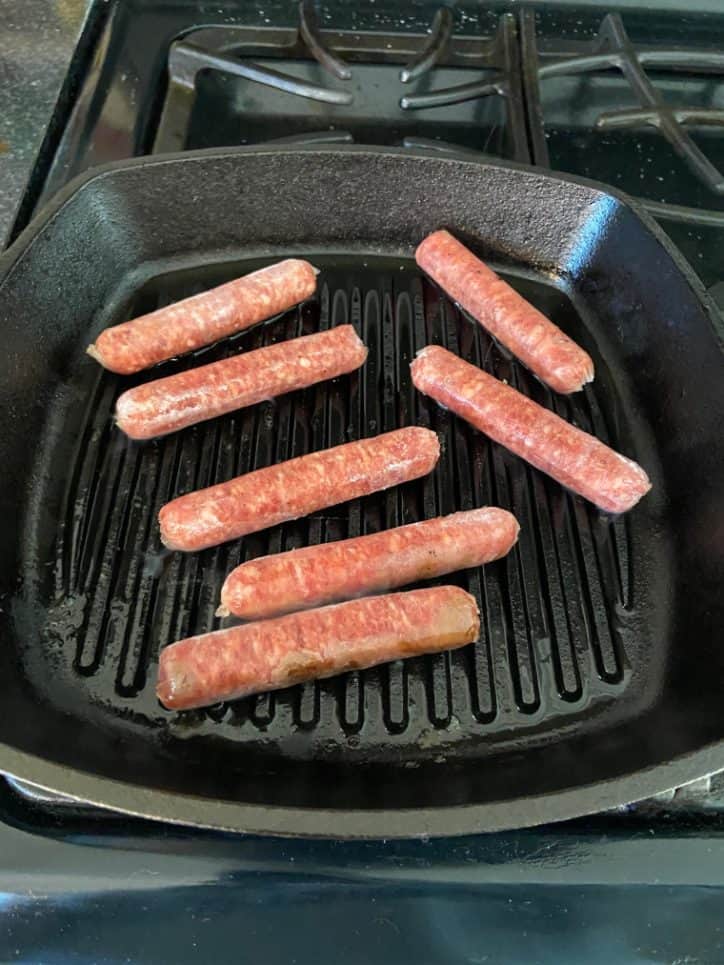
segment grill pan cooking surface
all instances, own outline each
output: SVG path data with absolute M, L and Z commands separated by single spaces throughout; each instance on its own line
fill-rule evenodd
M 385 835 L 458 832 L 534 823 L 619 803 L 665 788 L 680 771 L 693 779 L 713 756 L 724 767 L 724 720 L 718 713 L 722 571 L 724 366 L 718 341 L 692 280 L 666 250 L 666 242 L 623 203 L 589 186 L 499 166 L 382 151 L 337 148 L 329 150 L 227 151 L 132 163 L 93 177 L 22 237 L 5 258 L 0 307 L 6 343 L 3 509 L 9 524 L 3 537 L 4 630 L 0 768 L 58 790 L 168 820 L 274 832 Z M 214 615 L 223 578 L 235 564 L 258 555 L 366 533 L 487 503 L 510 509 L 522 524 L 519 544 L 504 561 L 450 577 L 481 603 L 482 639 L 464 650 L 404 662 L 180 715 L 161 709 L 154 695 L 159 648 L 177 639 L 223 625 Z M 173 554 L 161 548 L 156 518 L 159 507 L 174 496 L 298 455 L 414 423 L 437 431 L 444 452 L 431 477 L 197 554 Z M 611 521 L 413 390 L 408 362 L 429 343 L 444 344 L 645 465 L 654 490 L 627 516 Z M 131 443 L 113 424 L 113 406 L 121 390 L 157 376 L 350 321 L 371 350 L 360 372 L 146 443 Z M 306 256 L 321 269 L 317 299 L 263 326 L 131 379 L 105 372 L 83 353 L 98 330 L 288 256 Z M 502 351 L 417 271 L 410 252 L 427 232 L 443 224 L 456 231 L 595 358 L 596 381 L 574 397 L 556 397 Z
M 551 403 L 551 396 L 496 351 L 487 337 L 421 280 L 412 262 L 367 258 L 365 268 L 350 259 L 314 258 L 321 271 L 319 301 L 172 366 L 176 370 L 351 320 L 371 352 L 359 375 L 341 378 L 146 444 L 131 443 L 113 425 L 113 405 L 128 381 L 81 359 L 69 398 L 88 399 L 87 408 L 70 407 L 57 442 L 69 469 L 62 493 L 48 495 L 62 506 L 62 537 L 58 540 L 49 645 L 56 636 L 65 671 L 96 700 L 141 713 L 185 735 L 210 733 L 247 743 L 274 741 L 282 753 L 295 757 L 346 757 L 349 738 L 359 735 L 352 745 L 381 759 L 399 760 L 401 748 L 410 759 L 477 741 L 481 735 L 585 711 L 600 698 L 622 693 L 631 675 L 623 645 L 627 628 L 616 612 L 628 613 L 631 577 L 626 519 L 612 523 L 449 415 L 413 390 L 408 362 L 427 343 L 443 344 Z M 223 625 L 214 617 L 224 576 L 240 562 L 265 554 L 374 531 L 489 503 L 513 510 L 523 527 L 520 545 L 507 562 L 462 573 L 457 581 L 476 596 L 488 617 L 485 635 L 476 648 L 319 682 L 180 717 L 160 710 L 154 694 L 159 647 Z M 444 452 L 439 469 L 425 479 L 197 554 L 163 553 L 156 518 L 159 507 L 176 495 L 312 451 L 410 424 L 429 426 L 440 435 Z M 197 291 L 192 272 L 185 279 L 153 280 L 132 304 L 130 316 Z M 578 401 L 558 403 L 558 410 L 606 437 L 606 421 L 593 389 Z M 542 286 L 528 286 L 538 302 L 572 318 L 564 300 Z M 260 266 L 241 264 L 234 276 Z

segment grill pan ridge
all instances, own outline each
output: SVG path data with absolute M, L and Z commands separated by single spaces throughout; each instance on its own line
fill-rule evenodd
M 721 753 L 722 728 L 693 693 L 717 672 L 713 633 L 721 604 L 711 593 L 724 570 L 722 547 L 699 527 L 724 509 L 715 482 L 724 458 L 713 431 L 724 410 L 724 365 L 711 318 L 691 280 L 658 232 L 627 205 L 588 185 L 501 166 L 358 148 L 298 150 L 206 152 L 119 166 L 85 181 L 10 249 L 0 283 L 0 314 L 16 368 L 5 399 L 10 425 L 0 439 L 10 467 L 2 503 L 16 505 L 4 547 L 6 703 L 20 715 L 0 733 L 0 768 L 78 796 L 168 820 L 279 833 L 387 834 L 458 833 L 566 817 L 664 788 L 677 765 L 696 773 L 703 753 Z M 181 715 L 163 711 L 154 694 L 159 649 L 176 639 L 223 625 L 214 615 L 224 576 L 241 561 L 309 544 L 345 538 L 488 503 L 510 509 L 522 523 L 519 543 L 505 560 L 447 578 L 473 593 L 482 607 L 480 642 L 452 653 L 410 660 Z M 441 462 L 429 477 L 197 554 L 169 553 L 159 544 L 158 507 L 174 496 L 281 460 L 406 425 L 430 426 L 442 440 Z M 655 492 L 627 517 L 608 519 L 413 390 L 408 369 L 417 350 L 440 343 L 645 464 Z M 346 322 L 353 324 L 371 353 L 359 372 L 145 443 L 129 442 L 112 423 L 115 400 L 123 389 L 160 375 Z M 282 256 L 307 256 L 321 269 L 317 298 L 255 329 L 128 380 L 104 371 L 81 353 L 96 331 L 259 267 Z M 597 380 L 573 397 L 554 396 L 417 271 L 410 251 L 426 232 L 443 224 L 453 228 L 508 275 L 515 287 L 583 344 L 596 361 Z M 82 259 L 88 223 L 96 230 L 96 288 L 57 250 L 60 238 Z M 695 626 L 707 672 L 685 660 L 686 620 Z M 236 229 L 221 217 L 223 190 L 245 213 Z M 195 184 L 194 225 L 184 225 L 177 207 Z M 28 280 L 43 270 L 48 280 L 28 298 Z M 261 202 L 265 183 L 278 199 L 271 213 Z M 640 264 L 626 263 L 626 250 L 637 250 Z M 40 347 L 23 344 L 23 325 Z M 697 477 L 696 506 L 686 506 Z M 690 477 L 676 460 L 689 457 Z

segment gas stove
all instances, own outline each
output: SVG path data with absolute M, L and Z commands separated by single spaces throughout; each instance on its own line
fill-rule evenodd
M 398 4 L 328 5 L 263 2 L 258 5 L 152 2 L 94 3 L 71 70 L 75 95 L 57 111 L 46 146 L 34 169 L 11 239 L 69 179 L 95 165 L 136 155 L 265 142 L 351 142 L 474 152 L 603 181 L 640 199 L 677 244 L 719 304 L 724 308 L 724 63 L 724 15 L 610 10 L 599 6 L 533 6 L 511 12 L 508 4 L 458 4 L 453 10 L 423 3 L 401 11 Z M 721 960 L 718 906 L 724 887 L 724 776 L 716 775 L 636 805 L 568 824 L 476 838 L 402 843 L 287 842 L 183 831 L 111 814 L 9 779 L 0 788 L 0 873 L 15 916 L 2 957 L 30 941 L 30 960 L 45 960 L 61 947 L 88 961 L 123 960 L 111 943 L 126 934 L 131 960 L 175 961 L 226 954 L 234 921 L 248 949 L 265 961 L 320 960 L 316 934 L 323 926 L 339 961 L 557 960 L 598 961 Z M 144 909 L 163 916 L 165 934 L 148 938 L 154 926 Z M 36 890 L 44 897 L 44 929 L 36 927 Z M 275 913 L 284 903 L 289 919 L 281 930 Z M 61 932 L 65 920 L 73 922 L 72 936 Z

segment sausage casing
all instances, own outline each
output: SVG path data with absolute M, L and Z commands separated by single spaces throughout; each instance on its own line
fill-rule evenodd
M 438 346 L 428 346 L 421 351 L 411 365 L 413 382 L 418 389 L 557 481 L 608 512 L 621 513 L 631 509 L 651 487 L 650 480 L 641 466 L 607 446 L 595 437 L 572 425 L 516 390 Z
M 173 357 L 195 350 L 285 311 L 313 295 L 316 289 L 317 270 L 308 262 L 297 259 L 288 259 L 245 276 L 124 323 L 105 329 L 87 350 L 90 355 L 106 368 L 119 374 L 131 374 Z
M 184 495 L 163 506 L 159 514 L 162 542 L 171 549 L 195 551 L 310 514 L 323 508 L 367 495 L 425 475 L 433 469 L 439 457 L 439 443 L 436 434 L 421 427 L 409 427 L 306 455 L 255 471 L 218 485 Z
M 429 235 L 416 250 L 416 263 L 458 303 L 544 382 L 557 392 L 568 393 L 577 391 L 594 378 L 594 367 L 590 356 L 558 327 L 527 301 L 447 231 L 441 230 Z
M 139 440 L 161 436 L 244 407 L 342 375 L 361 367 L 367 356 L 367 350 L 350 324 L 329 330 L 275 344 L 138 386 L 123 393 L 116 403 L 116 422 L 129 437 Z
M 362 669 L 392 660 L 459 647 L 477 640 L 479 633 L 479 615 L 475 598 L 458 587 L 445 586 L 350 601 L 324 608 L 303 611 L 275 619 L 241 625 L 182 640 L 165 648 L 160 654 L 157 696 L 165 707 L 176 710 L 191 709 L 285 687 L 311 679 L 328 677 L 354 669 Z
M 511 513 L 496 507 L 483 507 L 355 538 L 307 547 L 255 559 L 240 565 L 228 575 L 222 588 L 220 615 L 231 613 L 246 620 L 262 619 L 293 611 L 388 590 L 424 579 L 438 577 L 458 570 L 482 565 L 505 555 L 517 540 L 519 525 Z

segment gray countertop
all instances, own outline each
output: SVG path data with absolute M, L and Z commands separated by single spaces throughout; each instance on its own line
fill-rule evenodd
M 60 91 L 87 11 L 91 0 L 0 0 L 0 244 L 4 244 Z

